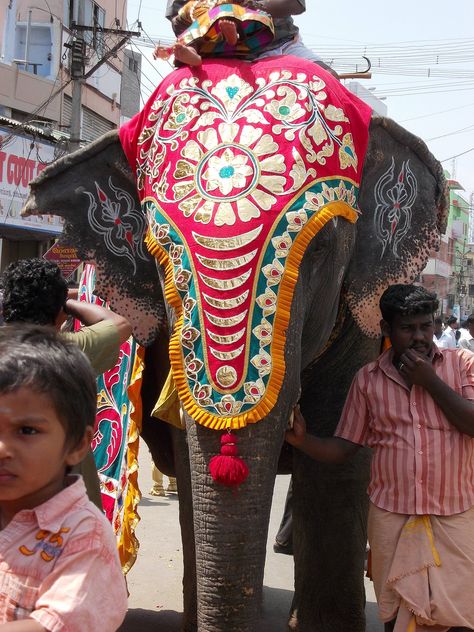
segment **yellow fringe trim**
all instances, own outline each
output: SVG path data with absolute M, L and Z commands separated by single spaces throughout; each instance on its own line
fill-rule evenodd
M 285 364 L 284 353 L 287 327 L 289 323 L 293 295 L 299 274 L 299 266 L 310 242 L 327 222 L 339 215 L 352 223 L 357 222 L 357 212 L 343 201 L 329 202 L 324 208 L 310 218 L 296 238 L 287 258 L 285 270 L 278 293 L 278 305 L 273 326 L 272 355 L 272 370 L 263 399 L 253 408 L 241 414 L 225 417 L 215 415 L 199 407 L 191 393 L 183 366 L 182 350 L 180 340 L 180 334 L 183 323 L 183 314 L 181 298 L 173 282 L 173 267 L 166 250 L 159 245 L 149 230 L 145 240 L 148 250 L 164 268 L 165 278 L 165 298 L 176 311 L 178 320 L 169 344 L 169 355 L 174 378 L 182 406 L 194 420 L 204 426 L 217 430 L 243 428 L 249 423 L 255 423 L 267 416 L 276 403 L 285 375 Z
M 416 628 L 417 626 L 416 622 L 416 618 L 417 617 L 413 616 L 410 621 L 407 630 L 407 632 L 416 632 Z
M 129 428 L 128 432 L 127 453 L 128 484 L 126 497 L 124 503 L 122 527 L 118 544 L 119 557 L 124 575 L 131 569 L 136 560 L 139 547 L 139 542 L 135 534 L 136 528 L 140 520 L 137 508 L 141 495 L 138 484 L 138 462 L 139 438 L 142 426 L 142 413 L 141 390 L 144 367 L 144 359 L 145 349 L 137 344 L 137 346 L 131 380 L 127 391 L 130 402 Z

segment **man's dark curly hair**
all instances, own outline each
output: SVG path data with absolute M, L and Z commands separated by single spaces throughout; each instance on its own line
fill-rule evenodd
M 396 284 L 389 287 L 381 296 L 379 304 L 383 319 L 390 324 L 396 315 L 409 316 L 421 314 L 433 314 L 438 309 L 439 303 L 435 294 L 428 291 L 424 287 L 406 284 Z
M 23 322 L 41 325 L 53 325 L 61 309 L 65 304 L 68 292 L 67 282 L 62 275 L 60 268 L 54 263 L 41 259 L 24 259 L 10 264 L 5 270 L 0 281 L 0 285 L 3 291 L 3 316 L 5 323 Z

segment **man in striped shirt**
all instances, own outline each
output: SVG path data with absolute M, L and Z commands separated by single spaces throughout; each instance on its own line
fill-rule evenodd
M 392 346 L 375 361 L 361 368 L 354 378 L 334 438 L 320 438 L 306 434 L 304 420 L 297 410 L 293 429 L 287 433 L 287 441 L 316 459 L 327 462 L 342 462 L 363 445 L 371 446 L 373 453 L 369 490 L 370 502 L 368 531 L 372 558 L 372 574 L 381 618 L 385 623 L 385 632 L 474 630 L 474 601 L 466 591 L 474 581 L 474 355 L 462 349 L 439 349 L 433 341 L 434 313 L 439 305 L 436 296 L 421 287 L 395 284 L 387 289 L 380 299 L 382 333 L 390 338 Z

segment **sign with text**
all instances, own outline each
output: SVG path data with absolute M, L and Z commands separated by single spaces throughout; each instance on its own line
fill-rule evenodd
M 29 191 L 29 182 L 39 174 L 48 164 L 54 160 L 54 145 L 25 136 L 17 135 L 14 130 L 0 126 L 0 236 L 2 226 L 8 226 L 57 234 L 62 233 L 63 219 L 57 216 L 34 216 L 22 218 L 20 212 L 27 198 Z
M 77 256 L 77 249 L 73 247 L 63 246 L 55 243 L 43 256 L 43 258 L 49 261 L 56 263 L 61 270 L 62 274 L 66 279 L 71 276 L 81 263 L 81 261 Z

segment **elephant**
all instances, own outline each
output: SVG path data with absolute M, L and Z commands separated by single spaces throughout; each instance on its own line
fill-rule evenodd
M 66 220 L 62 240 L 77 247 L 81 258 L 96 263 L 97 293 L 110 302 L 111 308 L 131 319 L 136 339 L 147 347 L 143 388 L 143 435 L 160 470 L 177 475 L 184 560 L 184 630 L 206 632 L 250 632 L 258 629 L 267 533 L 273 487 L 288 421 L 298 400 L 309 432 L 326 437 L 334 432 L 351 381 L 358 368 L 375 358 L 380 350 L 378 298 L 390 283 L 415 281 L 446 225 L 445 182 L 442 169 L 423 142 L 390 119 L 368 114 L 366 151 L 355 160 L 355 133 L 346 133 L 349 120 L 344 113 L 353 99 L 337 81 L 309 61 L 279 57 L 252 64 L 227 60 L 207 60 L 197 69 L 181 68 L 172 72 L 157 89 L 146 116 L 143 111 L 134 120 L 138 161 L 134 164 L 124 134 L 112 131 L 96 141 L 48 166 L 32 183 L 23 214 L 58 214 Z M 293 279 L 285 285 L 287 314 L 279 322 L 281 374 L 262 419 L 245 425 L 230 398 L 219 400 L 230 407 L 221 414 L 193 412 L 177 363 L 180 355 L 197 349 L 185 334 L 204 337 L 208 327 L 197 333 L 189 325 L 190 309 L 177 304 L 179 286 L 199 277 L 209 284 L 210 268 L 224 268 L 222 285 L 234 283 L 226 268 L 246 265 L 245 254 L 218 261 L 178 247 L 153 213 L 143 188 L 147 178 L 157 198 L 166 201 L 174 190 L 172 209 L 185 215 L 179 231 L 205 232 L 219 215 L 218 228 L 206 246 L 228 244 L 237 213 L 244 213 L 239 240 L 254 239 L 252 220 L 281 210 L 280 193 L 288 185 L 292 205 L 303 197 L 309 213 L 318 199 L 340 210 L 337 199 L 357 201 L 358 210 L 329 214 L 306 239 L 292 262 Z M 361 632 L 365 629 L 363 573 L 366 538 L 367 488 L 371 454 L 365 448 L 343 466 L 321 464 L 295 450 L 290 456 L 293 477 L 295 590 L 288 628 L 302 632 Z M 214 482 L 208 464 L 222 449 L 222 436 L 211 427 L 229 421 L 239 457 L 246 462 L 249 474 L 236 490 Z M 273 192 L 259 195 L 260 204 L 231 205 L 232 187 L 223 179 L 233 177 L 233 187 L 244 187 L 251 176 L 249 147 L 265 138 L 268 150 L 260 159 L 259 177 L 271 165 Z M 149 416 L 171 362 L 176 373 L 186 431 L 175 429 Z M 304 179 L 314 181 L 331 159 L 360 176 L 360 191 L 338 179 L 316 193 Z M 220 193 L 224 198 L 214 216 L 190 189 L 207 176 L 200 198 L 210 199 Z M 183 253 L 201 258 L 205 267 L 186 277 Z M 219 365 L 222 389 L 235 378 L 232 367 Z M 205 143 L 222 132 L 221 144 L 208 145 L 208 155 L 197 149 L 197 139 Z M 277 264 L 262 259 L 270 283 Z M 274 248 L 284 250 L 289 228 Z M 253 136 L 252 124 L 264 126 L 264 133 Z M 253 106 L 242 119 L 242 107 L 252 101 Z M 286 213 L 290 226 L 301 217 Z M 232 163 L 238 151 L 248 157 Z M 188 156 L 202 162 L 190 168 Z M 196 364 L 197 355 L 190 358 L 187 369 Z M 335 105 L 324 100 L 335 94 Z M 292 160 L 292 170 L 281 167 Z M 267 333 L 257 326 L 260 339 Z M 207 423 L 195 423 L 200 414 Z M 308 223 L 321 212 L 316 208 Z

